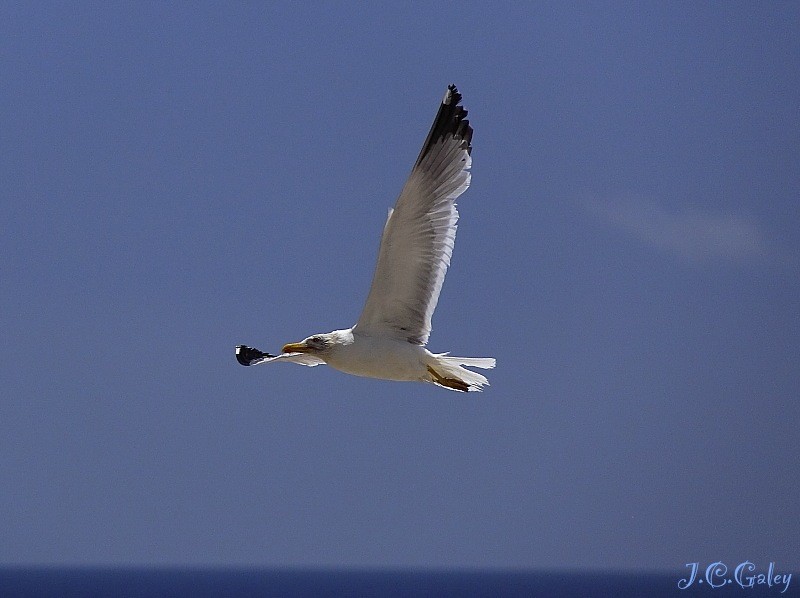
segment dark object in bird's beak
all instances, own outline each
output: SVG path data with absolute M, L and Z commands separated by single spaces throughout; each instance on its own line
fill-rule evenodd
M 296 343 L 290 343 L 283 346 L 282 351 L 284 353 L 308 353 L 312 351 L 311 347 L 310 347 L 304 342 L 300 342 Z
M 257 349 L 243 345 L 238 345 L 236 348 L 236 358 L 239 363 L 244 366 L 249 366 L 255 361 L 260 359 L 273 357 L 272 355 L 263 352 Z

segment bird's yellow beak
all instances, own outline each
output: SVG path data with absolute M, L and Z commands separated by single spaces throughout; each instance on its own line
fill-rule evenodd
M 307 353 L 311 351 L 311 349 L 308 345 L 303 342 L 296 343 L 290 343 L 283 346 L 282 351 L 284 353 Z

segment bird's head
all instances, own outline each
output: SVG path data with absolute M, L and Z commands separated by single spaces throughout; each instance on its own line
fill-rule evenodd
M 283 353 L 305 353 L 319 355 L 323 355 L 329 352 L 337 346 L 345 343 L 346 339 L 341 336 L 344 331 L 336 331 L 329 333 L 315 334 L 306 338 L 299 342 L 285 344 L 282 349 Z

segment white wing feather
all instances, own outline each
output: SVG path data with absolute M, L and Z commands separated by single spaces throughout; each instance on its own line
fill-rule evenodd
M 313 355 L 305 353 L 283 353 L 276 356 L 265 357 L 251 361 L 249 365 L 257 365 L 281 361 L 289 363 L 294 363 L 310 367 L 313 367 L 325 363 L 323 360 Z
M 470 179 L 472 130 L 466 118 L 467 112 L 459 104 L 461 96 L 454 86 L 449 86 L 430 132 L 411 173 L 384 227 L 375 274 L 365 306 L 353 333 L 368 336 L 389 336 L 420 345 L 426 344 L 431 330 L 431 319 L 437 303 L 453 249 L 458 217 L 455 201 L 469 187 Z

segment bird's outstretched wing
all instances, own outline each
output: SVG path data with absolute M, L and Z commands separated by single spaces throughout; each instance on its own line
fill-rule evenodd
M 456 232 L 458 215 L 455 201 L 470 185 L 471 147 L 472 129 L 466 117 L 468 112 L 459 105 L 462 97 L 454 85 L 449 85 L 431 129 L 408 179 L 385 225 L 372 284 L 364 309 L 354 330 L 357 334 L 389 336 L 420 345 L 426 344 L 431 330 L 431 320 L 451 257 Z
M 305 353 L 283 353 L 277 356 L 266 353 L 254 348 L 239 344 L 236 348 L 236 356 L 237 360 L 241 365 L 246 366 L 256 365 L 278 361 L 282 361 L 291 363 L 295 363 L 311 367 L 323 364 L 323 360 L 313 355 Z

